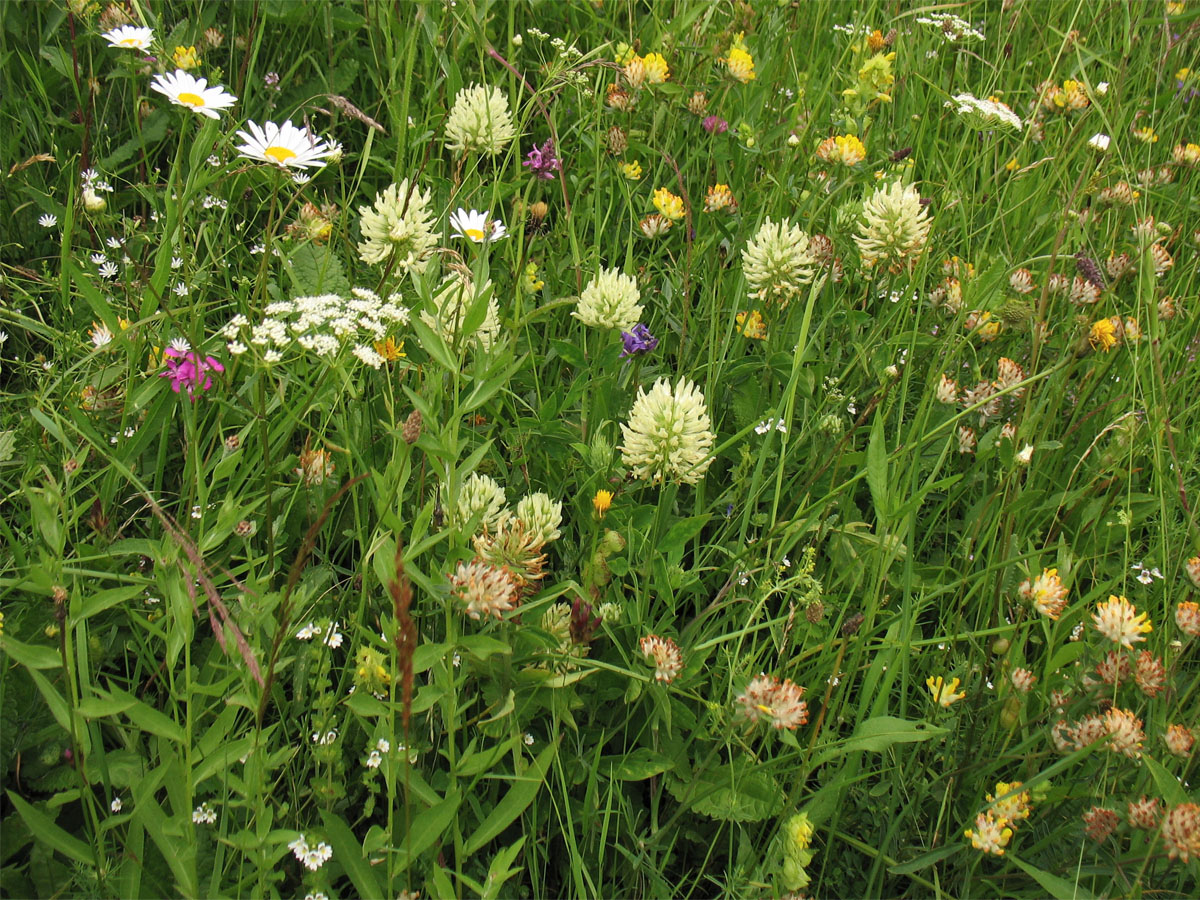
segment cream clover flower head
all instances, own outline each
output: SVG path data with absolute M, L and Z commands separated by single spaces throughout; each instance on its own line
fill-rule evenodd
M 752 299 L 777 302 L 781 308 L 786 307 L 791 300 L 800 294 L 804 286 L 812 283 L 817 274 L 817 261 L 810 249 L 810 236 L 786 218 L 776 224 L 768 217 L 742 252 L 745 279 L 750 287 L 749 295 Z
M 498 619 L 516 606 L 518 599 L 516 588 L 508 570 L 478 559 L 468 562 L 460 562 L 456 570 L 450 577 L 451 591 L 462 603 L 468 616 L 474 619 L 493 617 Z
M 623 463 L 631 468 L 634 477 L 656 483 L 671 479 L 690 484 L 697 483 L 712 463 L 711 449 L 715 440 L 704 396 L 696 385 L 686 378 L 680 378 L 673 389 L 665 378 L 660 378 L 648 393 L 640 387 L 630 414 L 629 423 L 621 425 L 623 442 L 620 448 Z
M 247 121 L 249 132 L 239 130 L 236 135 L 246 143 L 236 148 L 240 155 L 285 168 L 306 168 L 325 165 L 326 159 L 333 151 L 329 144 L 313 137 L 305 130 L 296 126 L 289 120 L 280 125 L 268 121 L 261 127 L 252 121 Z
M 534 539 L 536 543 L 543 545 L 560 537 L 561 533 L 559 527 L 562 522 L 562 501 L 553 501 L 545 492 L 537 492 L 521 499 L 516 506 L 516 517 L 524 524 L 527 531 Z
M 449 511 L 449 524 L 454 527 L 465 527 L 477 514 L 479 518 L 478 528 L 485 529 L 494 528 L 502 516 L 506 502 L 505 490 L 492 477 L 478 473 L 473 473 L 461 484 L 456 504 Z M 448 505 L 448 498 L 446 486 L 442 485 L 441 494 L 444 505 Z
M 433 216 L 430 210 L 431 191 L 421 191 L 406 179 L 397 184 L 393 184 L 377 195 L 373 205 L 359 207 L 361 232 L 364 240 L 358 244 L 359 259 L 370 264 L 380 263 L 395 255 L 397 268 L 403 272 L 423 272 L 437 242 L 433 229 Z
M 865 266 L 870 269 L 882 261 L 893 274 L 911 268 L 920 255 L 929 236 L 931 221 L 920 201 L 920 195 L 916 188 L 897 181 L 876 191 L 864 202 L 859 233 L 854 238 Z
M 109 46 L 114 48 L 144 50 L 150 48 L 153 38 L 153 32 L 150 28 L 131 25 L 122 25 L 100 36 L 109 41 Z
M 635 278 L 623 274 L 616 268 L 600 270 L 585 288 L 578 299 L 577 308 L 572 314 L 589 327 L 612 328 L 628 331 L 639 322 L 644 308 L 639 304 L 640 294 Z
M 458 92 L 448 117 L 445 133 L 446 148 L 466 153 L 473 152 L 495 155 L 503 150 L 512 140 L 516 133 L 507 98 L 498 88 L 473 84 Z
M 230 108 L 238 98 L 226 92 L 224 88 L 218 85 L 209 87 L 206 79 L 195 77 L 180 68 L 173 73 L 165 73 L 157 75 L 151 81 L 151 89 L 163 94 L 174 104 L 187 107 L 200 114 L 213 119 L 219 118 L 218 110 Z
M 468 275 L 458 271 L 453 271 L 443 279 L 442 285 L 433 298 L 434 311 L 421 313 L 421 319 L 426 325 L 438 333 L 447 344 L 454 345 L 462 342 L 467 346 L 477 346 L 486 351 L 495 343 L 500 331 L 499 309 L 491 280 L 477 288 Z M 483 321 L 473 333 L 467 335 L 461 334 L 464 322 L 475 301 L 486 295 L 486 313 Z

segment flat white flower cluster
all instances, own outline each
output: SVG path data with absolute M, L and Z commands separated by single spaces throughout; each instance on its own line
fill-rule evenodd
M 361 362 L 378 369 L 385 358 L 365 341 L 382 342 L 394 325 L 407 325 L 410 316 L 409 309 L 399 303 L 399 295 L 393 294 L 384 301 L 374 292 L 364 288 L 353 288 L 349 299 L 335 294 L 302 297 L 268 304 L 264 311 L 265 319 L 253 325 L 244 314 L 233 317 L 221 331 L 231 354 L 236 356 L 248 352 L 247 343 L 261 349 L 264 362 L 279 362 L 283 353 L 294 345 L 323 357 L 335 357 L 348 343 L 353 345 L 352 352 Z
M 917 23 L 933 27 L 940 31 L 946 43 L 955 43 L 986 40 L 983 32 L 973 27 L 970 22 L 952 14 L 946 13 L 940 13 L 925 17 L 916 18 Z
M 981 130 L 999 127 L 1013 129 L 1018 131 L 1022 130 L 1022 121 L 1009 106 L 1000 101 L 992 99 L 979 99 L 968 93 L 961 93 L 954 96 L 951 101 L 945 101 L 944 106 L 952 109 L 973 127 Z

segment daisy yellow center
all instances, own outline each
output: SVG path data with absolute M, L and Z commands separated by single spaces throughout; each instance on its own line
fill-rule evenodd
M 203 97 L 194 93 L 188 92 L 181 92 L 178 96 L 178 102 L 195 107 L 202 107 L 206 105 Z
M 119 46 L 132 47 L 139 47 L 141 43 L 140 39 L 136 37 L 127 37 L 118 41 Z
M 472 228 L 464 229 L 464 233 L 473 240 L 478 241 L 482 241 L 486 235 L 482 229 Z
M 289 160 L 296 158 L 298 154 L 289 148 L 280 146 L 272 146 L 267 148 L 263 151 L 263 155 L 280 164 L 284 164 Z

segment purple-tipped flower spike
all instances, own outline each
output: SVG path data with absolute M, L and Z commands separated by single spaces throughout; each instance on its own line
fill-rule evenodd
M 540 146 L 530 150 L 522 165 L 529 168 L 532 174 L 540 179 L 547 180 L 553 179 L 555 173 L 561 170 L 561 163 L 555 154 L 553 140 L 549 139 Z
M 651 352 L 658 346 L 658 339 L 651 334 L 647 326 L 641 322 L 633 327 L 632 332 L 622 332 L 622 338 L 624 346 L 620 356 L 626 358 Z

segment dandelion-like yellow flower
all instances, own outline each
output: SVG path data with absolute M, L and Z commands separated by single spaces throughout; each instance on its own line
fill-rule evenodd
M 1094 350 L 1107 352 L 1117 345 L 1118 339 L 1115 326 L 1110 318 L 1101 318 L 1092 324 L 1089 334 L 1089 342 Z
M 848 166 L 853 166 L 864 160 L 866 153 L 866 148 L 858 137 L 852 134 L 848 134 L 827 138 L 822 141 L 816 152 L 817 157 L 823 161 Z
M 942 676 L 927 678 L 927 685 L 931 692 L 934 701 L 943 707 L 948 707 L 962 699 L 966 696 L 965 692 L 956 693 L 960 683 L 960 679 L 955 677 L 947 684 Z
M 645 70 L 645 81 L 649 84 L 660 84 L 669 79 L 670 75 L 668 64 L 663 56 L 657 53 L 650 53 L 640 58 Z
M 188 47 L 176 46 L 173 53 L 173 60 L 177 68 L 187 70 L 198 68 L 200 64 L 199 58 L 196 47 L 193 45 Z
M 611 506 L 613 498 L 613 492 L 603 489 L 598 489 L 595 494 L 592 501 L 593 507 L 598 518 L 603 518 Z
M 678 221 L 684 217 L 685 211 L 682 199 L 665 188 L 658 188 L 654 194 L 653 201 L 654 205 L 662 215 L 673 221 Z
M 743 84 L 756 79 L 756 74 L 754 70 L 754 61 L 752 55 L 744 48 L 733 45 L 724 61 L 730 76 Z
M 1129 648 L 1135 643 L 1146 640 L 1144 635 L 1152 631 L 1152 625 L 1148 620 L 1147 613 L 1137 613 L 1135 605 L 1131 603 L 1123 596 L 1110 595 L 1109 599 L 1098 604 L 1093 619 L 1096 629 L 1113 641 Z
M 994 814 L 990 809 L 976 816 L 975 829 L 967 829 L 963 834 L 971 840 L 973 848 L 997 856 L 1003 855 L 1013 833 L 1011 828 L 1007 827 L 1007 820 Z
M 643 172 L 642 167 L 636 159 L 628 162 L 622 163 L 620 167 L 622 172 L 626 178 L 632 181 L 638 181 L 642 176 Z

